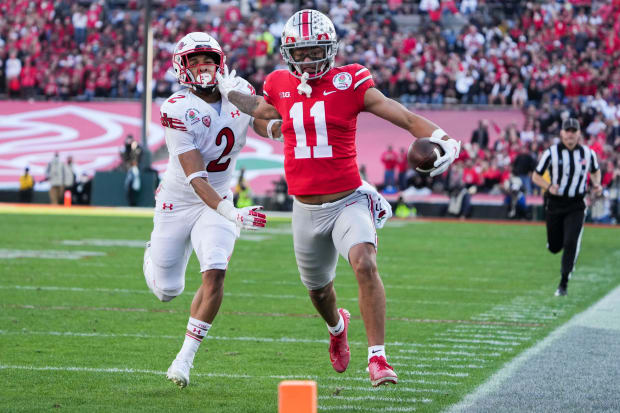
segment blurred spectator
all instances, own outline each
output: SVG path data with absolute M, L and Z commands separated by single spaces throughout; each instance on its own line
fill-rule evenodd
M 507 218 L 512 219 L 526 219 L 528 215 L 527 212 L 527 207 L 526 198 L 524 193 L 522 180 L 517 176 L 512 176 L 504 182 L 503 191 L 505 195 L 504 204 L 507 208 Z
M 24 174 L 20 176 L 19 181 L 19 202 L 24 203 L 31 203 L 33 195 L 34 181 L 33 177 L 29 173 L 29 169 L 27 166 L 24 171 Z
M 72 156 L 68 156 L 66 162 L 64 166 L 64 189 L 68 189 L 73 192 L 74 188 L 73 188 L 76 181 L 76 173 L 74 169 L 73 160 Z
M 608 190 L 604 190 L 600 196 L 592 195 L 590 201 L 590 215 L 592 222 L 602 224 L 615 224 L 616 222 L 615 218 L 612 216 L 610 195 Z
M 21 60 L 17 58 L 17 51 L 13 50 L 10 53 L 5 65 L 6 67 L 5 71 L 6 81 L 6 88 L 8 91 L 10 97 L 18 97 L 20 93 L 20 86 L 21 88 L 19 77 L 21 73 L 22 69 L 22 65 Z
M 51 205 L 59 205 L 64 195 L 65 185 L 69 184 L 70 187 L 73 183 L 73 172 L 71 167 L 61 161 L 58 152 L 55 152 L 53 159 L 48 163 L 46 171 L 46 176 L 45 180 L 49 182 L 50 186 L 49 193 Z
M 136 206 L 138 203 L 138 199 L 141 187 L 140 172 L 138 168 L 138 161 L 134 159 L 130 162 L 130 167 L 127 172 L 124 185 L 125 190 L 126 198 L 128 202 L 129 206 Z
M 489 139 L 489 133 L 488 129 L 489 125 L 488 120 L 484 119 L 478 120 L 478 127 L 472 132 L 471 143 L 477 143 L 481 149 L 485 149 L 488 147 Z
M 520 178 L 525 194 L 530 196 L 532 193 L 532 180 L 531 176 L 536 167 L 537 162 L 530 152 L 526 145 L 520 147 L 519 153 L 514 160 L 512 166 L 512 171 L 514 175 Z
M 281 211 L 288 211 L 292 210 L 292 200 L 288 193 L 288 186 L 284 176 L 282 175 L 278 181 L 273 182 L 275 186 L 274 191 L 276 210 Z
M 73 203 L 80 205 L 89 205 L 90 203 L 91 192 L 92 182 L 90 178 L 86 172 L 83 172 L 78 179 L 74 187 L 74 191 L 73 195 L 74 199 Z
M 132 163 L 135 159 L 139 164 L 142 153 L 142 147 L 134 138 L 132 134 L 128 134 L 125 139 L 124 143 L 120 150 L 120 155 L 122 163 L 122 169 L 126 171 L 130 168 Z
M 398 168 L 398 186 L 401 191 L 406 189 L 408 185 L 407 182 L 407 175 L 409 167 L 409 161 L 408 163 L 407 153 L 406 149 L 401 147 L 398 157 L 397 170 Z
M 396 204 L 395 211 L 394 215 L 399 218 L 404 218 L 415 217 L 417 214 L 415 207 L 410 207 L 404 201 L 403 197 L 399 196 Z
M 381 161 L 385 169 L 383 187 L 384 185 L 384 191 L 392 192 L 396 191 L 396 185 L 395 170 L 398 163 L 398 156 L 390 144 L 387 149 L 381 156 Z

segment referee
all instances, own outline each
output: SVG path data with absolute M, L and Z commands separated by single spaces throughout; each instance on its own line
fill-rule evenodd
M 586 207 L 584 200 L 586 191 L 587 175 L 589 171 L 594 193 L 598 195 L 602 192 L 601 181 L 601 175 L 596 155 L 590 148 L 579 143 L 581 134 L 578 120 L 574 118 L 568 118 L 563 121 L 560 133 L 561 142 L 553 145 L 544 151 L 533 174 L 533 182 L 545 190 L 545 203 L 547 238 L 547 247 L 551 253 L 555 254 L 563 250 L 561 269 L 561 280 L 555 295 L 564 297 L 567 293 L 567 285 L 579 252 Z M 541 176 L 549 168 L 550 184 Z

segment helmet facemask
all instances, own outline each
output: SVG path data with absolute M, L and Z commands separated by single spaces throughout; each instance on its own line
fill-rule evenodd
M 328 71 L 333 67 L 338 45 L 336 41 L 330 40 L 322 40 L 318 41 L 310 41 L 289 43 L 281 45 L 281 53 L 286 63 L 288 64 L 290 72 L 297 78 L 301 78 L 304 72 L 304 68 L 314 66 L 314 72 L 309 74 L 308 80 L 321 78 Z M 315 55 L 315 53 L 310 53 L 311 49 L 319 47 L 323 50 L 321 57 Z M 297 54 L 304 49 L 306 49 L 304 54 L 303 52 L 298 57 Z M 309 56 L 310 60 L 306 60 Z
M 223 57 L 222 52 L 214 49 L 205 49 L 197 48 L 181 53 L 175 54 L 174 61 L 178 69 L 178 78 L 180 83 L 189 87 L 195 90 L 203 91 L 207 93 L 212 93 L 217 85 L 215 74 L 219 71 L 223 74 Z M 212 59 L 214 63 L 201 63 L 190 65 L 191 57 L 198 54 L 202 54 L 206 55 Z M 211 75 L 210 70 L 204 70 L 204 68 L 212 67 L 216 68 Z M 191 69 L 196 69 L 196 76 Z
M 338 47 L 337 36 L 334 25 L 328 17 L 316 10 L 305 9 L 297 12 L 289 18 L 284 27 L 281 38 L 281 45 L 280 49 L 283 59 L 287 63 L 290 73 L 300 79 L 304 73 L 302 69 L 313 64 L 315 72 L 311 74 L 307 72 L 308 80 L 319 79 L 327 73 L 334 65 Z M 310 55 L 310 59 L 305 56 L 301 59 L 295 60 L 293 51 L 301 48 L 322 47 L 324 51 L 324 57 L 317 58 Z M 311 60 L 305 62 L 303 60 Z

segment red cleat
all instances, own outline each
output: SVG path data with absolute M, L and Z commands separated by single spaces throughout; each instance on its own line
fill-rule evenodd
M 373 356 L 370 360 L 368 365 L 371 384 L 375 387 L 384 384 L 390 383 L 397 384 L 397 376 L 392 367 L 386 361 L 385 357 L 381 356 Z
M 349 319 L 350 321 L 350 313 L 345 309 L 341 309 L 338 310 L 344 321 L 344 330 L 339 335 L 335 336 L 330 333 L 330 346 L 329 348 L 330 360 L 335 371 L 341 373 L 347 369 L 350 359 L 350 351 L 347 338 Z

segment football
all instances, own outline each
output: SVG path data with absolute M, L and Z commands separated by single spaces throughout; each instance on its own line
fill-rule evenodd
M 443 155 L 443 151 L 439 145 L 432 142 L 427 138 L 418 138 L 410 146 L 408 150 L 407 157 L 409 163 L 418 173 L 427 174 L 434 168 L 434 162 Z

